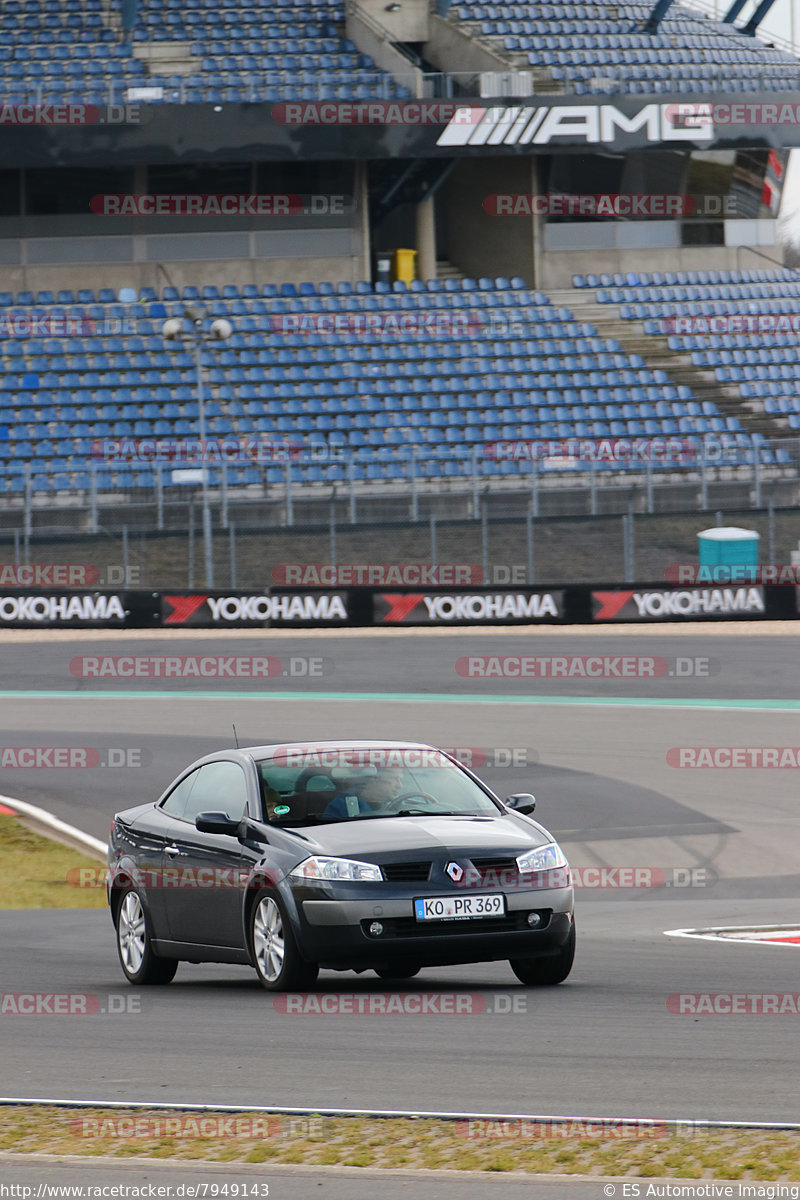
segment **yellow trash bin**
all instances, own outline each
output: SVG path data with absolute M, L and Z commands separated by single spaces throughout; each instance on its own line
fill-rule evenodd
M 416 272 L 415 263 L 417 252 L 415 249 L 396 249 L 394 257 L 394 268 L 393 277 L 395 281 L 401 281 L 407 284 L 411 283 L 416 277 Z

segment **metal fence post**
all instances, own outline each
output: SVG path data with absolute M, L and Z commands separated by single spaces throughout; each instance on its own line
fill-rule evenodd
M 98 508 L 97 485 L 97 468 L 96 463 L 92 462 L 89 464 L 90 484 L 90 532 L 94 534 L 98 533 Z
M 753 499 L 755 508 L 762 508 L 762 486 L 761 473 L 760 448 L 753 438 L 751 441 L 753 452 L 753 480 L 754 492 Z
M 125 588 L 129 588 L 130 584 L 129 549 L 128 538 L 128 528 L 127 524 L 123 524 L 122 529 L 122 551 Z
M 157 528 L 160 532 L 164 527 L 164 505 L 163 482 L 162 468 L 160 463 L 157 463 L 155 473 L 155 483 L 157 514 Z
M 707 466 L 705 447 L 704 441 L 701 457 L 701 507 L 703 511 L 708 510 L 708 489 Z
M 645 469 L 646 485 L 646 500 L 648 513 L 652 514 L 654 511 L 653 473 L 652 461 L 648 458 Z
M 292 527 L 294 523 L 292 487 L 291 470 L 291 465 L 288 461 L 285 465 L 285 486 L 286 492 L 285 515 L 285 526 Z
M 488 501 L 484 498 L 481 508 L 481 548 L 483 577 L 485 585 L 488 581 L 489 575 L 488 512 Z
M 411 451 L 410 465 L 411 501 L 411 516 L 412 522 L 418 522 L 419 518 L 419 504 L 417 480 L 417 468 L 416 447 L 412 444 Z
M 430 519 L 430 545 L 431 565 L 434 566 L 438 565 L 437 554 L 437 539 L 436 518 L 435 514 L 431 514 Z
M 193 590 L 195 585 L 194 538 L 194 501 L 192 497 L 189 504 L 188 537 L 188 586 L 189 590 Z
M 330 561 L 331 565 L 336 565 L 336 503 L 335 496 L 331 499 L 329 511 L 330 552 Z
M 227 529 L 228 525 L 228 463 L 223 461 L 221 465 L 222 469 L 221 474 L 221 525 L 223 529 Z
M 19 528 L 14 529 L 15 565 L 18 567 L 21 563 L 20 555 L 21 543 L 21 537 Z
M 529 506 L 526 515 L 526 542 L 527 564 L 527 579 L 528 585 L 534 585 L 534 526 L 533 515 L 531 506 Z
M 476 445 L 471 446 L 471 465 L 472 505 L 472 515 L 477 520 L 480 510 L 479 483 L 478 460 L 478 449 Z
M 32 476 L 29 464 L 25 463 L 24 486 L 24 561 L 25 565 L 29 565 L 30 561 L 30 541 L 32 530 Z
M 355 524 L 357 519 L 357 512 L 355 488 L 355 466 L 352 452 L 348 459 L 347 473 L 349 497 L 349 520 L 350 524 Z
M 591 459 L 589 464 L 590 484 L 590 514 L 596 517 L 598 512 L 597 493 L 597 470 L 595 460 Z
M 230 565 L 230 588 L 234 590 L 237 586 L 236 538 L 235 522 L 230 522 L 229 527 Z
M 539 514 L 539 477 L 538 460 L 534 457 L 531 464 L 531 503 L 533 516 L 538 518 Z
M 770 564 L 774 564 L 776 560 L 775 537 L 775 514 L 773 502 L 770 501 L 768 509 L 768 560 Z

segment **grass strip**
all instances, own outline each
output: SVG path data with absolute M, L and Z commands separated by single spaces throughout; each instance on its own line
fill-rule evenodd
M 31 830 L 18 817 L 0 813 L 0 909 L 93 909 L 106 907 L 105 887 L 96 885 L 102 874 L 103 866 L 98 860 Z M 89 880 L 94 886 L 80 886 Z
M 542 1136 L 542 1125 L 517 1121 L 497 1122 L 442 1121 L 431 1119 L 302 1116 L 144 1110 L 65 1109 L 49 1106 L 3 1107 L 0 1123 L 0 1150 L 15 1152 L 207 1161 L 225 1163 L 282 1163 L 398 1169 L 439 1168 L 494 1172 L 518 1171 L 615 1176 L 784 1182 L 800 1181 L 800 1133 L 773 1131 L 680 1131 L 640 1126 L 621 1137 L 618 1131 L 585 1137 L 585 1126 L 558 1126 L 550 1136 Z

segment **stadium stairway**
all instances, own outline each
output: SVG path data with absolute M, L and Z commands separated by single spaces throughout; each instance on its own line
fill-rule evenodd
M 747 435 L 759 434 L 769 440 L 786 436 L 787 429 L 764 412 L 760 405 L 751 405 L 742 396 L 736 384 L 719 383 L 712 369 L 703 369 L 693 364 L 691 354 L 677 352 L 669 348 L 667 335 L 645 334 L 642 322 L 623 319 L 617 305 L 597 303 L 593 290 L 573 288 L 548 292 L 553 303 L 570 307 L 577 319 L 595 324 L 601 336 L 617 339 L 626 354 L 640 354 L 652 370 L 663 369 L 677 386 L 686 385 L 699 402 L 713 401 L 723 417 L 736 417 Z

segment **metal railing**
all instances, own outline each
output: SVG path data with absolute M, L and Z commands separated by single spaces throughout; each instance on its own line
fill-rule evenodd
M 516 461 L 514 446 L 529 447 L 534 443 L 497 442 L 463 449 L 456 445 L 427 450 L 413 446 L 351 452 L 333 446 L 291 461 L 244 465 L 224 462 L 207 469 L 213 527 L 226 530 L 231 522 L 270 510 L 270 524 L 289 528 L 327 506 L 333 496 L 351 525 L 376 516 L 418 521 L 423 514 L 440 510 L 474 519 L 487 498 L 510 509 L 527 504 L 535 517 L 634 511 L 653 514 L 691 506 L 701 511 L 718 507 L 721 496 L 743 508 L 758 508 L 767 503 L 800 504 L 800 438 L 769 441 L 754 437 L 748 444 L 741 434 L 694 440 L 679 434 L 674 441 L 685 445 L 684 458 L 657 456 L 633 462 L 571 458 L 562 451 L 549 459 L 531 456 L 528 448 Z M 92 462 L 89 471 L 89 486 L 81 491 L 39 489 L 36 475 L 26 468 L 21 488 L 0 491 L 0 508 L 7 522 L 17 520 L 26 537 L 53 524 L 95 534 L 106 522 L 107 514 L 128 514 L 132 527 L 162 531 L 185 523 L 189 509 L 200 500 L 200 483 L 172 481 L 173 463 L 127 469 L 132 477 L 147 475 L 142 486 L 118 487 L 113 468 Z M 609 448 L 628 442 L 654 445 L 659 439 L 608 439 Z M 309 481 L 308 466 L 317 467 L 315 480 Z

